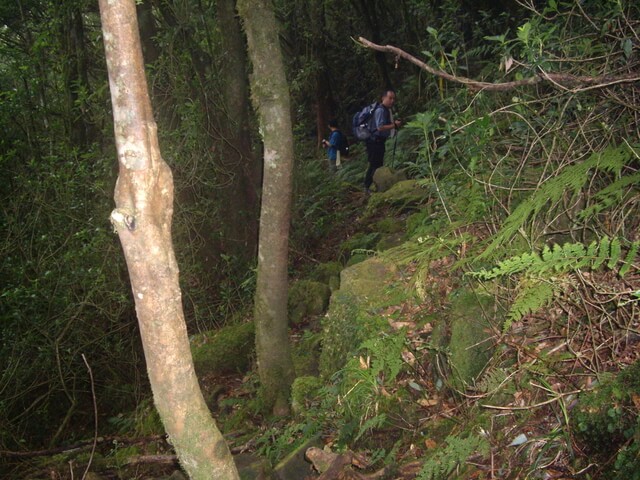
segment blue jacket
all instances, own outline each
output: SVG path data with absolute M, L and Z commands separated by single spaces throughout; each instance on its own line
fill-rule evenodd
M 335 129 L 330 135 L 328 142 L 329 145 L 327 154 L 329 160 L 335 161 L 337 158 L 337 153 L 340 145 L 341 137 L 340 138 L 341 132 Z

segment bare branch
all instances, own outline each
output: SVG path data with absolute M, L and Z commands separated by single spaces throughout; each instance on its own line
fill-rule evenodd
M 576 76 L 571 74 L 542 72 L 538 75 L 526 79 L 508 82 L 498 83 L 484 82 L 450 74 L 442 70 L 431 67 L 422 61 L 399 48 L 389 45 L 382 46 L 371 42 L 360 36 L 357 41 L 364 47 L 378 51 L 393 54 L 398 57 L 403 58 L 435 76 L 457 83 L 462 84 L 473 90 L 504 91 L 509 91 L 521 86 L 534 85 L 546 81 L 551 83 L 555 86 L 566 89 L 575 89 L 574 91 L 585 89 L 603 88 L 615 84 L 636 82 L 640 80 L 640 72 L 634 72 L 618 75 L 603 75 L 594 77 L 588 76 Z

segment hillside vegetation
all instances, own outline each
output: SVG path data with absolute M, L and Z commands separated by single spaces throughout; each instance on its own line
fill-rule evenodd
M 296 370 L 290 418 L 265 417 L 258 402 L 250 307 L 255 286 L 254 259 L 225 236 L 225 189 L 237 178 L 219 156 L 227 142 L 223 110 L 206 92 L 222 93 L 222 81 L 211 72 L 194 79 L 181 74 L 210 53 L 212 65 L 224 65 L 220 32 L 188 23 L 216 14 L 208 1 L 200 17 L 176 5 L 161 14 L 167 28 L 154 37 L 164 49 L 148 67 L 163 149 L 176 179 L 175 243 L 194 358 L 202 390 L 246 478 L 559 479 L 640 479 L 640 7 L 633 1 L 544 2 L 524 0 L 512 3 L 455 2 L 371 2 L 380 22 L 376 29 L 353 1 L 342 14 L 352 27 L 371 32 L 372 49 L 347 38 L 356 34 L 325 14 L 331 2 L 276 2 L 283 27 L 283 47 L 288 54 L 296 140 L 294 207 L 290 245 L 289 315 Z M 106 85 L 104 67 L 94 67 L 86 85 L 65 98 L 65 85 L 84 85 L 62 66 L 67 54 L 45 19 L 47 11 L 63 25 L 64 12 L 46 2 L 30 2 L 22 13 L 0 8 L 4 24 L 0 57 L 0 122 L 6 134 L 0 142 L 2 166 L 2 292 L 0 344 L 0 472 L 10 478 L 90 478 L 165 478 L 179 469 L 152 405 L 122 253 L 107 222 L 115 177 Z M 373 100 L 380 78 L 395 85 L 403 126 L 388 144 L 385 166 L 376 176 L 377 191 L 365 198 L 361 185 L 367 162 L 363 144 L 352 144 L 349 159 L 333 174 L 311 134 L 331 112 L 345 128 L 356 109 Z M 94 10 L 77 1 L 88 27 L 85 54 L 94 61 L 100 57 Z M 85 139 L 70 134 L 78 118 L 85 120 Z M 323 92 L 315 90 L 325 70 L 333 81 Z M 329 98 L 336 103 L 323 112 L 316 98 Z M 323 17 L 324 35 L 312 22 Z M 249 207 L 236 222 L 251 216 Z

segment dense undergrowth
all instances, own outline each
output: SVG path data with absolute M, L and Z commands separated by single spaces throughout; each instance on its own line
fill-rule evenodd
M 374 326 L 335 370 L 301 376 L 295 388 L 296 417 L 286 420 L 265 419 L 252 399 L 258 382 L 252 372 L 230 378 L 213 411 L 234 448 L 255 452 L 274 465 L 307 439 L 320 437 L 334 452 L 352 451 L 367 457 L 362 475 L 383 469 L 388 478 L 555 478 L 638 479 L 640 447 L 638 353 L 640 306 L 639 236 L 640 124 L 638 80 L 619 82 L 615 79 L 638 69 L 640 11 L 633 2 L 549 3 L 535 11 L 540 2 L 523 2 L 531 11 L 513 30 L 475 43 L 475 49 L 460 50 L 450 11 L 429 33 L 432 49 L 424 54 L 432 66 L 497 82 L 556 72 L 589 77 L 610 76 L 599 85 L 565 87 L 548 82 L 504 92 L 476 91 L 441 82 L 430 82 L 426 102 L 419 75 L 406 80 L 398 91 L 402 114 L 409 120 L 386 156 L 388 165 L 417 181 L 424 198 L 410 207 L 385 204 L 378 192 L 365 202 L 359 190 L 365 163 L 360 145 L 336 177 L 329 174 L 311 146 L 300 138 L 291 244 L 291 278 L 307 278 L 329 260 L 345 266 L 375 255 L 398 266 L 403 276 L 387 287 L 390 296 L 367 313 L 349 312 Z M 101 155 L 64 151 L 52 151 L 36 170 L 15 155 L 3 154 L 2 163 L 13 183 L 2 186 L 5 242 L 3 247 L 2 358 L 10 359 L 1 373 L 1 449 L 18 450 L 23 445 L 75 444 L 92 436 L 95 397 L 101 414 L 101 433 L 119 438 L 108 442 L 102 467 L 124 478 L 139 478 L 125 462 L 148 447 L 133 447 L 123 439 L 148 438 L 156 454 L 167 451 L 143 381 L 137 377 L 140 366 L 134 315 L 127 298 L 127 284 L 115 238 L 98 218 L 107 218 L 114 175 Z M 227 257 L 215 276 L 204 270 L 193 248 L 180 259 L 191 331 L 204 331 L 243 317 L 250 309 L 254 276 L 248 268 L 241 278 L 233 258 Z M 471 377 L 456 375 L 460 364 L 442 339 L 450 334 L 440 321 L 448 312 L 476 308 L 484 341 L 494 347 Z M 207 223 L 209 203 L 203 193 L 199 208 L 177 207 L 177 244 L 197 243 L 188 225 Z M 61 476 L 68 475 L 67 457 L 42 462 L 11 457 L 6 469 L 40 473 L 51 467 Z M 318 352 L 323 339 L 319 326 L 311 321 L 294 329 L 293 339 L 306 352 Z M 196 183 L 199 149 L 193 140 L 188 149 L 169 142 L 168 154 L 195 159 L 181 168 L 195 173 L 176 177 L 185 184 Z M 376 246 L 394 218 L 401 225 L 402 243 L 387 250 Z M 74 458 L 75 465 L 86 465 L 88 454 Z M 73 181 L 81 173 L 93 182 Z M 215 304 L 209 301 L 213 289 L 218 290 Z M 91 370 L 101 372 L 94 385 Z M 226 274 L 234 279 L 215 285 Z
M 407 221 L 407 243 L 378 255 L 392 260 L 410 271 L 409 297 L 397 305 L 437 305 L 436 316 L 456 304 L 452 295 L 464 288 L 493 299 L 491 310 L 482 314 L 496 350 L 470 383 L 453 382 L 450 353 L 423 339 L 425 321 L 419 315 L 409 319 L 408 330 L 376 334 L 353 349 L 343 368 L 319 386 L 310 381 L 301 388 L 315 392 L 307 417 L 292 430 L 314 433 L 329 426 L 328 443 L 336 450 L 348 448 L 368 453 L 371 467 L 395 464 L 403 456 L 420 459 L 416 478 L 637 478 L 640 468 L 637 378 L 640 305 L 638 190 L 639 132 L 636 81 L 612 86 L 565 88 L 553 84 L 498 93 L 449 89 L 409 122 L 387 162 L 420 181 L 429 198 Z M 592 76 L 636 71 L 639 59 L 631 53 L 638 12 L 632 5 L 607 3 L 589 10 L 552 3 L 538 12 L 518 28 L 515 36 L 491 37 L 512 79 L 553 71 Z M 452 73 L 458 71 L 458 53 L 432 28 Z M 412 410 L 405 398 L 413 391 L 430 392 L 421 400 L 428 413 Z M 590 61 L 606 54 L 606 63 Z

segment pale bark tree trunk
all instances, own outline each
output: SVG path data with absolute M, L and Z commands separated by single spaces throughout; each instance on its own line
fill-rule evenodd
M 116 208 L 111 215 L 111 220 L 118 233 L 127 261 L 149 376 L 155 403 L 169 437 L 184 468 L 192 479 L 239 479 L 238 474 L 229 450 L 204 401 L 195 375 L 182 308 L 177 266 L 171 239 L 171 225 L 173 209 L 173 184 L 171 171 L 161 156 L 144 71 L 134 0 L 99 0 L 114 119 L 115 137 L 119 163 L 119 175 L 115 193 Z
M 289 393 L 294 374 L 289 345 L 287 307 L 288 284 L 287 271 L 289 225 L 291 208 L 291 180 L 293 164 L 293 140 L 290 107 L 290 98 L 279 40 L 279 29 L 275 19 L 272 4 L 269 0 L 239 0 L 238 6 L 239 13 L 243 19 L 253 71 L 251 80 L 252 100 L 258 115 L 264 146 L 263 184 L 259 236 L 257 283 L 255 301 L 256 341 L 258 368 L 261 385 L 261 393 L 265 408 L 270 409 L 277 415 L 286 415 L 289 410 Z

